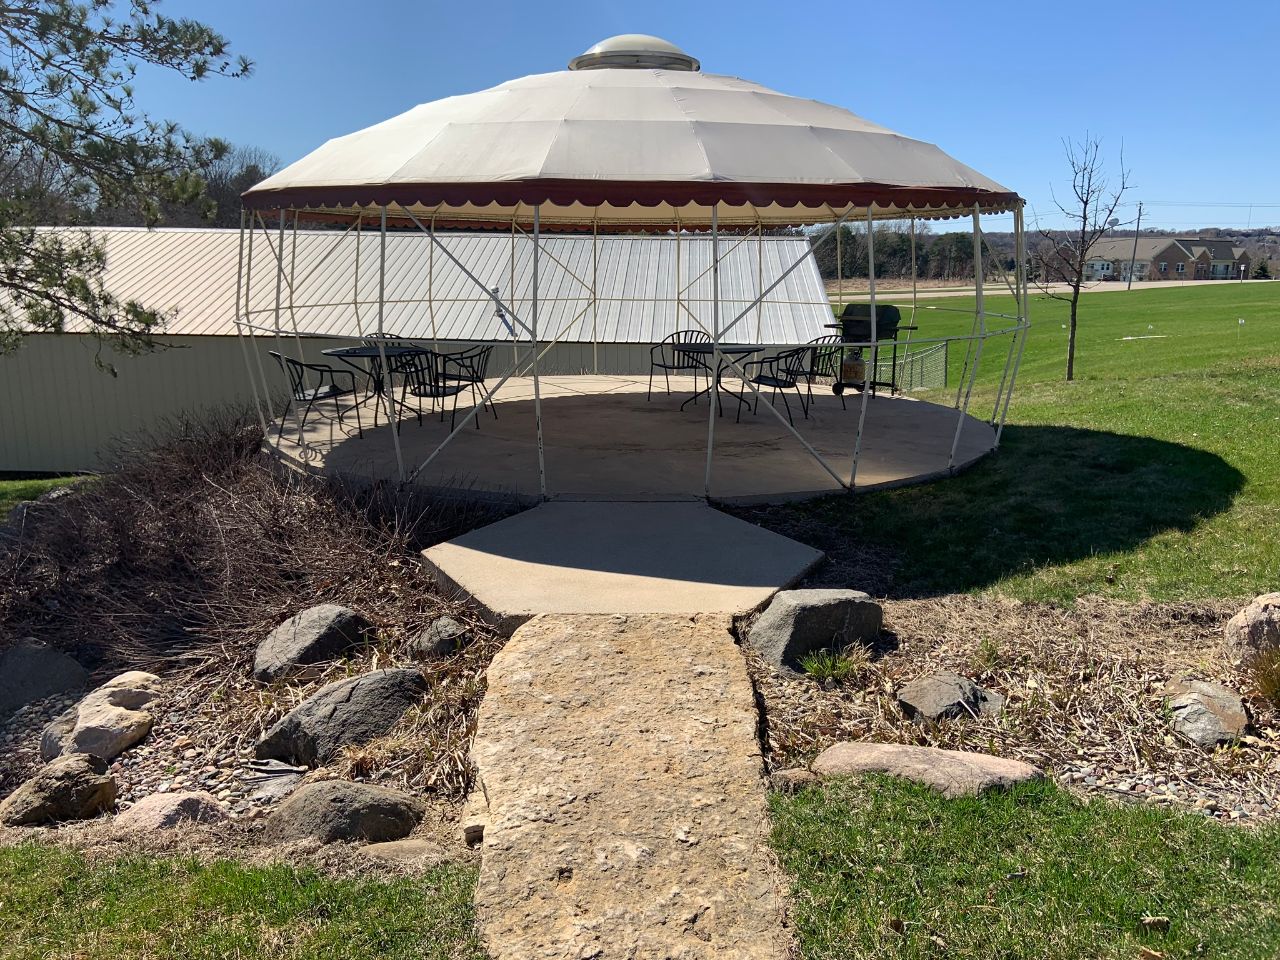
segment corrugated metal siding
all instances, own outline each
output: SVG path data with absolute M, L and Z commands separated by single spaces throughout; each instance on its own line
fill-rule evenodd
M 540 338 L 621 343 L 651 343 L 680 327 L 711 326 L 711 241 L 705 237 L 602 237 L 598 239 L 597 300 L 592 300 L 592 238 L 551 235 L 542 240 L 539 323 Z M 247 301 L 254 323 L 269 327 L 276 323 L 278 257 L 293 271 L 292 298 L 288 282 L 282 286 L 280 325 L 320 335 L 357 336 L 378 329 L 379 238 L 376 232 L 300 231 L 296 234 L 257 230 L 245 246 Z M 115 295 L 175 314 L 166 332 L 177 335 L 233 335 L 241 234 L 236 230 L 93 228 L 107 249 L 106 285 Z M 803 342 L 823 333 L 822 324 L 830 321 L 828 300 L 805 238 L 723 238 L 720 276 L 723 325 L 727 324 L 797 259 L 808 256 L 728 337 L 743 342 Z M 406 337 L 469 340 L 505 339 L 510 337 L 490 303 L 465 273 L 421 233 L 388 234 L 383 329 Z M 486 286 L 497 289 L 527 323 L 532 292 L 533 241 L 523 235 L 441 233 L 442 244 Z M 680 298 L 688 312 L 676 309 L 677 286 L 684 288 Z
M 137 357 L 103 354 L 119 370 L 116 378 L 94 367 L 97 340 L 86 335 L 29 335 L 18 352 L 0 357 L 0 471 L 79 471 L 99 468 L 114 439 L 155 427 L 160 421 L 181 411 L 199 412 L 222 406 L 249 406 L 253 401 L 240 343 L 235 336 L 164 336 L 167 350 Z M 647 345 L 601 344 L 598 349 L 600 371 L 646 375 L 650 366 Z M 594 363 L 592 344 L 572 343 L 552 346 L 539 365 L 546 375 L 590 372 Z M 255 346 L 276 389 L 284 389 L 276 367 L 264 353 L 275 348 L 274 338 L 259 338 Z M 341 344 L 341 340 L 307 339 L 302 342 L 307 360 L 321 360 L 320 350 Z M 505 347 L 495 354 L 490 373 L 501 375 L 512 364 L 512 350 Z M 284 349 L 296 353 L 291 336 Z M 448 348 L 465 344 L 441 344 Z

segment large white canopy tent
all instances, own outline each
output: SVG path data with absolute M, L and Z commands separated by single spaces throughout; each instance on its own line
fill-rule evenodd
M 571 62 L 569 69 L 510 81 L 488 90 L 428 103 L 364 130 L 331 141 L 244 193 L 251 260 L 254 232 L 264 235 L 275 259 L 276 311 L 270 328 L 241 316 L 242 331 L 284 333 L 293 315 L 285 296 L 292 292 L 285 233 L 309 222 L 340 224 L 356 236 L 375 228 L 381 251 L 396 230 L 419 230 L 482 289 L 485 284 L 434 237 L 437 229 L 502 230 L 527 240 L 532 246 L 532 297 L 517 309 L 494 289 L 485 291 L 527 339 L 538 434 L 540 490 L 547 494 L 538 375 L 540 269 L 544 230 L 607 233 L 710 231 L 711 321 L 689 314 L 713 339 L 715 359 L 742 375 L 738 362 L 719 350 L 723 342 L 749 342 L 747 318 L 805 259 L 796 259 L 745 308 L 723 317 L 718 278 L 723 248 L 725 231 L 761 238 L 769 228 L 863 221 L 867 225 L 872 327 L 875 342 L 874 222 L 889 219 L 969 217 L 973 222 L 977 303 L 957 404 L 957 444 L 987 331 L 980 214 L 1013 213 L 1018 247 L 1010 287 L 1018 301 L 1010 345 L 993 416 L 1003 422 L 1021 354 L 1026 308 L 1021 198 L 931 145 L 877 126 L 839 107 L 784 95 L 739 78 L 701 73 L 699 62 L 665 40 L 626 34 L 604 41 Z M 866 410 L 865 390 L 848 478 L 816 452 L 792 426 L 788 428 L 840 485 L 853 488 Z M 709 414 L 705 493 L 710 497 L 715 404 Z M 397 432 L 393 431 L 402 480 L 418 475 L 404 469 Z M 383 333 L 386 311 L 380 295 L 376 331 Z M 519 367 L 518 362 L 489 392 L 495 392 Z

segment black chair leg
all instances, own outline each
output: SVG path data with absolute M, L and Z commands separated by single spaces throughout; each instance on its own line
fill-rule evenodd
M 651 368 L 649 372 L 649 379 L 647 395 L 647 401 L 651 401 L 652 388 L 653 380 L 653 368 L 651 364 Z

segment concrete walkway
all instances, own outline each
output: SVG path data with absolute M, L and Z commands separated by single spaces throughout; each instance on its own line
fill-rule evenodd
M 795 582 L 823 557 L 819 551 L 696 502 L 582 502 L 560 501 L 547 503 L 426 550 L 424 558 L 444 590 L 463 593 L 505 634 L 538 613 L 705 613 L 730 615 L 750 612 L 766 603 L 775 591 Z
M 784 960 L 792 943 L 784 922 L 784 891 L 767 845 L 768 828 L 752 687 L 725 618 L 666 616 L 540 616 L 518 629 L 490 666 L 473 749 L 479 780 L 476 796 L 486 800 L 482 863 L 476 899 L 482 934 L 492 960 L 583 958 L 642 960 Z

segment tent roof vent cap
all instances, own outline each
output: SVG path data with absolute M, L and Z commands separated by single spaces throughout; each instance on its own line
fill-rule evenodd
M 570 70 L 617 68 L 626 69 L 658 69 L 696 71 L 700 69 L 699 61 L 668 41 L 654 36 L 642 34 L 623 34 L 600 41 L 584 53 L 571 60 L 568 66 Z

